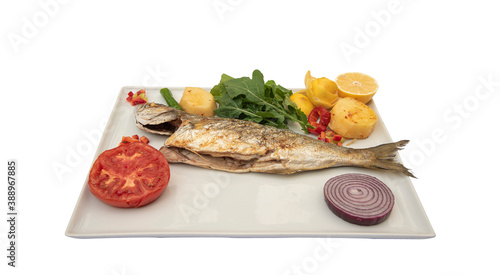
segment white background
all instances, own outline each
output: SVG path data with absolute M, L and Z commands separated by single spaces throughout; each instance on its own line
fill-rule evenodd
M 198 274 L 203 273 L 232 274 L 498 274 L 499 216 L 498 194 L 500 190 L 498 177 L 499 133 L 500 73 L 499 6 L 490 1 L 369 1 L 261 1 L 230 0 L 165 1 L 2 1 L 0 9 L 0 74 L 2 93 L 1 159 L 4 164 L 11 158 L 19 160 L 18 179 L 18 268 L 7 267 L 7 222 L 0 223 L 0 274 L 68 273 L 75 274 Z M 181 238 L 75 239 L 64 236 L 64 232 L 93 159 L 94 152 L 79 157 L 64 174 L 55 172 L 54 163 L 69 164 L 66 156 L 87 138 L 83 132 L 99 129 L 109 116 L 120 88 L 127 85 L 172 86 L 214 86 L 221 75 L 246 76 L 260 68 L 266 78 L 290 88 L 302 87 L 305 73 L 332 78 L 343 72 L 356 71 L 367 73 L 378 80 L 380 87 L 375 100 L 392 138 L 413 140 L 401 155 L 418 177 L 413 183 L 437 235 L 433 239 L 410 240 L 333 239 L 331 253 L 317 258 L 318 240 L 306 238 Z M 1 184 L 0 208 L 6 213 L 6 184 Z

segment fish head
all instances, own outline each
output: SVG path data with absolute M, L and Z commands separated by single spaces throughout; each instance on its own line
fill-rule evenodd
M 182 122 L 182 117 L 184 112 L 175 108 L 160 104 L 152 102 L 150 103 L 142 104 L 136 109 L 135 113 L 136 125 L 139 129 L 152 133 L 171 136 L 175 132 Z

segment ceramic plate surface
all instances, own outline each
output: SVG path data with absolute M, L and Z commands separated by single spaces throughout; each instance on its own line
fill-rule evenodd
M 83 181 L 83 187 L 66 231 L 67 236 L 81 238 L 114 237 L 311 237 L 400 238 L 430 238 L 436 236 L 409 178 L 403 175 L 359 168 L 332 168 L 289 175 L 280 175 L 257 173 L 238 174 L 200 168 L 183 164 L 170 164 L 171 178 L 165 191 L 158 200 L 144 207 L 132 209 L 122 209 L 109 206 L 101 202 L 91 194 L 87 186 L 88 178 Z M 395 198 L 395 205 L 388 219 L 382 223 L 374 226 L 360 226 L 348 223 L 333 214 L 326 205 L 323 194 L 323 187 L 326 181 L 332 177 L 351 172 L 372 175 L 383 181 L 393 191 Z M 134 108 L 125 99 L 129 91 L 135 92 L 144 88 L 150 102 L 165 103 L 157 87 L 124 87 L 120 93 L 98 147 L 95 158 L 104 151 L 116 147 L 124 136 L 139 135 L 148 137 L 152 146 L 159 149 L 167 137 L 144 132 L 135 127 Z M 356 141 L 351 147 L 358 148 L 369 147 L 392 141 L 382 119 L 377 111 L 375 104 L 372 100 L 368 105 L 375 110 L 379 118 L 376 128 L 368 139 Z M 171 88 L 172 94 L 179 100 L 184 88 Z

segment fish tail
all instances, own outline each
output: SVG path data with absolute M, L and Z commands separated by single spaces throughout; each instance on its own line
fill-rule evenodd
M 369 168 L 388 170 L 392 170 L 404 173 L 406 175 L 411 177 L 416 178 L 409 169 L 404 166 L 400 163 L 396 162 L 395 158 L 397 154 L 397 151 L 402 149 L 410 140 L 401 140 L 401 141 L 385 144 L 380 145 L 375 147 L 364 149 L 370 151 L 374 155 L 374 159 L 370 160 Z

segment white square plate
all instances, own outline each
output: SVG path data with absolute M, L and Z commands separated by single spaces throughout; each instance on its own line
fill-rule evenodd
M 436 236 L 409 178 L 403 175 L 359 168 L 332 168 L 289 175 L 280 175 L 257 173 L 238 174 L 212 170 L 181 164 L 170 164 L 171 178 L 165 191 L 158 200 L 141 208 L 129 209 L 116 208 L 104 204 L 92 195 L 87 186 L 88 177 L 84 182 L 83 187 L 66 231 L 67 236 L 81 238 L 114 237 L 249 237 L 345 237 L 368 238 L 430 238 Z M 377 177 L 389 186 L 395 197 L 395 205 L 388 219 L 382 223 L 374 226 L 358 226 L 344 221 L 332 213 L 326 205 L 323 194 L 323 186 L 330 177 L 349 172 L 364 173 Z M 135 127 L 134 108 L 125 100 L 129 91 L 135 92 L 144 88 L 149 101 L 165 104 L 158 87 L 123 87 L 119 95 L 102 137 L 94 159 L 104 151 L 118 146 L 122 136 L 143 135 L 150 139 L 150 145 L 159 149 L 167 137 L 144 132 Z M 373 133 L 368 139 L 356 141 L 351 147 L 358 148 L 369 147 L 393 141 L 392 140 L 372 100 L 369 106 L 377 112 L 379 120 Z M 180 99 L 184 88 L 171 88 L 175 99 Z

